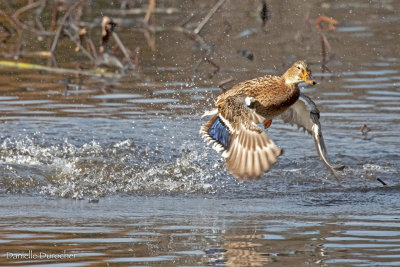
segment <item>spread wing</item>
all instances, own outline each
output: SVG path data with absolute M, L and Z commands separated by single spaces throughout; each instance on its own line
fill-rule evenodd
M 281 115 L 282 120 L 286 123 L 294 124 L 306 131 L 313 136 L 316 145 L 317 151 L 320 157 L 324 164 L 328 167 L 335 177 L 339 177 L 336 171 L 339 170 L 339 171 L 344 169 L 344 166 L 336 167 L 331 164 L 328 159 L 327 149 L 325 145 L 319 120 L 320 116 L 319 110 L 317 108 L 315 103 L 307 96 L 301 93 L 299 99 L 287 110 Z
M 226 98 L 220 110 L 221 117 L 231 129 L 232 135 L 232 141 L 227 151 L 223 155 L 225 158 L 227 169 L 236 177 L 240 179 L 249 179 L 259 178 L 263 172 L 267 172 L 273 163 L 275 163 L 282 152 L 266 134 L 256 123 L 261 123 L 265 121 L 265 118 L 255 112 L 252 106 L 255 101 L 254 97 L 248 97 L 245 95 L 237 95 Z
M 256 113 L 251 107 L 255 99 L 242 94 L 228 97 L 219 103 L 219 107 L 217 111 L 210 112 L 206 115 L 214 115 L 209 122 L 202 126 L 200 131 L 204 139 L 213 144 L 213 148 L 220 152 L 225 159 L 227 169 L 236 177 L 240 179 L 258 179 L 263 172 L 267 172 L 282 152 L 266 134 L 256 123 L 264 122 L 265 118 Z

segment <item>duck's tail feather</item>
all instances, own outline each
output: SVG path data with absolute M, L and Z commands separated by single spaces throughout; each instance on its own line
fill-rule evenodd
M 231 145 L 228 151 L 225 152 L 226 158 L 226 166 L 229 172 L 230 172 L 236 177 L 242 180 L 243 179 L 251 180 L 260 178 L 262 173 L 268 171 L 272 164 L 276 162 L 278 157 L 283 153 L 263 131 L 253 131 L 243 127 L 238 133 L 233 135 Z

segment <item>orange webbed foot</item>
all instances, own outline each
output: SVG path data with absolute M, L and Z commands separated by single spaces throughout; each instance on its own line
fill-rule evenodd
M 270 120 L 269 120 L 265 122 L 264 123 L 264 128 L 266 129 L 270 127 L 272 123 L 272 119 Z

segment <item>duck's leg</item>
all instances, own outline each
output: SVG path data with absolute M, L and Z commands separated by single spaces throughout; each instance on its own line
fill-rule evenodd
M 269 120 L 265 122 L 264 123 L 264 128 L 266 129 L 270 127 L 272 123 L 272 119 Z

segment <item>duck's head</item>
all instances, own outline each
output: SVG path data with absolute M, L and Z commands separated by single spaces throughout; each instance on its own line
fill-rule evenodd
M 297 84 L 301 82 L 306 82 L 307 84 L 314 85 L 317 83 L 312 79 L 311 72 L 307 65 L 304 61 L 296 61 L 285 73 L 282 77 L 284 79 L 286 84 Z

